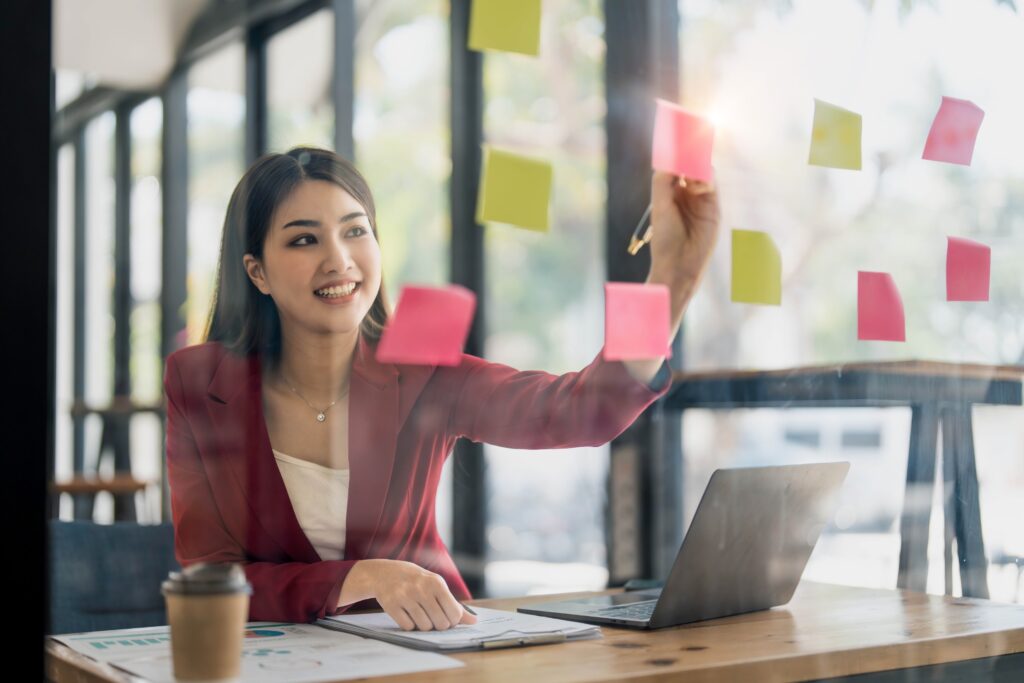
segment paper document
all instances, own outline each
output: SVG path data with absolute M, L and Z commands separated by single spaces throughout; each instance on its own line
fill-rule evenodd
M 459 660 L 429 652 L 421 652 L 349 634 L 334 632 L 315 625 L 271 622 L 253 622 L 246 625 L 240 683 L 314 683 L 463 667 Z M 175 683 L 172 668 L 169 626 L 51 636 L 56 640 L 94 659 L 117 667 L 154 683 Z
M 461 624 L 444 631 L 403 631 L 388 614 L 381 612 L 353 615 L 336 615 L 317 621 L 321 625 L 418 649 L 449 651 L 476 650 L 558 642 L 602 637 L 598 626 L 508 611 L 475 607 L 479 621 L 474 625 Z

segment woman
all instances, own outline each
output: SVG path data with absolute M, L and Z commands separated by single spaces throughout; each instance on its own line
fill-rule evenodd
M 388 317 L 373 200 L 365 180 L 353 166 L 333 153 L 309 147 L 261 157 L 245 174 L 230 199 L 224 228 L 217 285 L 206 342 L 171 353 L 166 362 L 167 460 L 177 560 L 184 566 L 200 562 L 242 562 L 253 588 L 249 619 L 305 622 L 351 609 L 380 605 L 404 629 L 442 629 L 476 621 L 457 601 L 471 597 L 435 527 L 435 496 L 442 465 L 458 437 L 514 448 L 552 448 L 603 444 L 622 432 L 648 405 L 667 390 L 670 376 L 664 359 L 612 363 L 599 356 L 582 371 L 556 376 L 541 372 L 522 372 L 467 355 L 457 368 L 393 365 L 376 362 L 373 351 Z M 672 326 L 675 331 L 707 264 L 718 230 L 718 197 L 709 187 L 654 173 L 650 280 L 671 289 Z

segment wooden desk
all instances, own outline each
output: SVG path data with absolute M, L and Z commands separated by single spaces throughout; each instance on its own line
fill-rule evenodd
M 904 407 L 911 408 L 912 418 L 901 534 L 898 586 L 924 592 L 927 578 L 927 549 L 931 507 L 931 493 L 936 477 L 937 436 L 941 428 L 943 439 L 943 481 L 952 484 L 945 499 L 946 593 L 952 593 L 951 540 L 956 536 L 963 595 L 988 598 L 987 565 L 981 526 L 973 435 L 972 408 L 974 404 L 1021 405 L 1024 367 L 917 361 L 899 361 L 804 367 L 767 371 L 676 372 L 665 404 L 667 409 L 709 408 Z
M 928 666 L 957 667 L 958 680 L 987 680 L 994 669 L 1024 676 L 1024 606 L 906 592 L 844 587 L 804 582 L 788 605 L 770 610 L 651 632 L 603 627 L 603 639 L 525 648 L 452 655 L 467 663 L 461 669 L 371 680 L 434 683 L 454 681 L 546 682 L 687 680 L 691 681 L 781 681 L 810 680 Z M 58 683 L 70 681 L 140 681 L 85 657 L 56 642 L 47 641 L 47 676 Z M 471 604 L 505 609 L 564 596 L 475 601 Z

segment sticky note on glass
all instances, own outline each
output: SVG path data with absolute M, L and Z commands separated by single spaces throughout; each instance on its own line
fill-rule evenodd
M 670 297 L 668 288 L 663 285 L 631 283 L 605 283 L 605 343 L 602 356 L 607 360 L 632 360 L 671 357 L 669 329 L 670 323 Z
M 658 99 L 655 120 L 652 148 L 652 169 L 668 172 L 678 176 L 709 182 L 713 181 L 712 154 L 714 129 L 709 121 L 692 113 L 673 103 Z
M 733 302 L 772 305 L 781 305 L 781 256 L 771 237 L 766 233 L 758 231 L 740 230 L 732 230 L 732 278 L 731 297 Z
M 468 336 L 476 304 L 476 297 L 470 290 L 457 285 L 450 285 L 442 288 L 407 286 L 402 289 L 395 309 L 384 330 L 376 351 L 376 357 L 379 362 L 421 365 L 455 366 L 461 362 L 463 349 Z
M 889 273 L 859 271 L 858 276 L 858 340 L 905 341 L 905 321 L 903 305 L 896 284 Z
M 862 117 L 858 114 L 821 100 L 815 99 L 815 106 L 809 162 L 813 165 L 853 170 L 860 170 L 862 166 L 861 153 Z
M 966 165 L 970 165 L 978 132 L 985 114 L 982 109 L 970 101 L 944 96 L 927 138 L 922 159 Z
M 488 221 L 502 222 L 537 231 L 547 231 L 549 227 L 549 211 L 553 174 L 551 164 L 539 159 L 525 157 L 484 145 L 482 174 L 478 197 L 476 219 L 481 224 Z
M 947 237 L 946 279 L 947 301 L 989 301 L 991 254 L 991 250 L 989 246 L 965 238 Z
M 514 52 L 532 56 L 539 55 L 541 19 L 541 0 L 473 0 L 470 17 L 468 48 L 475 50 L 493 50 Z

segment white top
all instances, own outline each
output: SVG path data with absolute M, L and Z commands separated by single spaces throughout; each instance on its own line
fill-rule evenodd
M 341 560 L 344 556 L 347 504 L 349 485 L 349 470 L 330 468 L 293 457 L 272 449 L 299 524 L 322 560 Z

